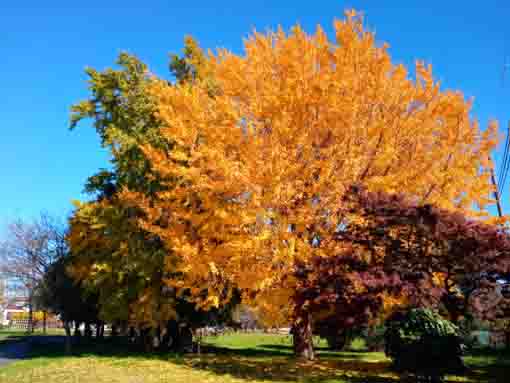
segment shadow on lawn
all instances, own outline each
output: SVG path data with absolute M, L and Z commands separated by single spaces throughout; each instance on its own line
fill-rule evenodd
M 392 374 L 389 369 L 389 362 L 383 361 L 375 362 L 356 360 L 344 360 L 340 355 L 335 359 L 325 358 L 310 362 L 300 361 L 288 356 L 269 358 L 252 358 L 235 355 L 222 355 L 209 355 L 205 357 L 189 357 L 182 360 L 184 364 L 192 368 L 204 370 L 221 375 L 227 374 L 232 376 L 250 381 L 255 380 L 294 381 L 321 382 L 336 380 L 355 383 L 368 382 L 379 383 L 396 382 L 400 381 L 397 375 Z
M 26 334 L 24 334 L 17 332 L 13 332 L 12 334 L 6 333 L 0 335 L 4 335 L 0 338 L 0 347 L 17 342 L 18 342 L 22 341 L 26 339 Z
M 357 383 L 417 382 L 415 378 L 402 379 L 390 369 L 390 362 L 386 359 L 377 359 L 377 353 L 373 358 L 370 353 L 364 355 L 359 352 L 339 352 L 326 356 L 320 352 L 318 360 L 311 362 L 299 361 L 288 355 L 269 358 L 253 357 L 245 357 L 235 353 L 227 354 L 222 353 L 206 355 L 202 357 L 194 356 L 185 357 L 181 362 L 192 368 L 204 370 L 220 375 L 226 374 L 251 381 L 256 379 L 278 381 L 284 381 L 329 382 L 333 381 Z M 508 383 L 508 376 L 510 369 L 510 354 L 500 354 L 496 359 L 477 365 L 471 365 L 462 378 L 472 382 Z M 448 376 L 445 382 L 458 382 L 460 377 Z M 482 351 L 481 355 L 487 355 Z
M 73 357 L 92 356 L 110 358 L 133 358 L 143 360 L 159 360 L 181 365 L 194 369 L 207 371 L 219 375 L 228 375 L 250 381 L 259 379 L 273 381 L 296 381 L 317 382 L 336 381 L 355 383 L 366 383 L 412 382 L 415 380 L 404 380 L 390 370 L 390 363 L 379 354 L 364 353 L 359 351 L 329 352 L 323 348 L 318 349 L 318 360 L 311 362 L 299 361 L 291 356 L 291 346 L 283 345 L 260 345 L 256 348 L 234 349 L 223 347 L 204 346 L 202 355 L 190 354 L 184 356 L 167 353 L 159 353 L 147 354 L 134 349 L 121 340 L 113 339 L 106 339 L 100 342 L 82 342 L 73 347 Z M 507 371 L 510 371 L 510 354 L 479 351 L 471 356 L 487 360 L 471 366 L 465 377 L 472 382 L 508 382 Z M 38 337 L 32 348 L 29 357 L 34 358 L 38 357 L 57 358 L 66 356 L 62 342 L 45 343 L 45 338 Z M 451 378 L 446 381 L 459 381 Z
M 323 346 L 314 346 L 314 350 L 319 357 L 337 357 L 341 355 L 350 359 L 360 358 L 365 360 L 368 351 L 363 349 L 356 349 L 346 348 L 345 351 L 334 351 L 327 347 Z M 292 346 L 288 345 L 262 344 L 257 346 L 257 348 L 262 349 L 266 352 L 275 351 L 282 355 L 293 355 L 293 350 Z
M 188 368 L 210 372 L 219 375 L 228 375 L 249 381 L 255 380 L 323 382 L 338 379 L 343 382 L 362 383 L 368 382 L 379 383 L 398 382 L 399 378 L 388 370 L 389 362 L 385 361 L 374 362 L 361 360 L 361 355 L 357 353 L 350 354 L 319 352 L 319 360 L 312 362 L 299 361 L 292 357 L 292 347 L 286 346 L 268 347 L 274 345 L 263 345 L 256 348 L 232 349 L 224 347 L 204 346 L 201 355 L 194 354 L 180 355 L 165 353 L 157 353 L 147 354 L 136 350 L 119 340 L 106 339 L 97 343 L 83 341 L 73 346 L 73 357 L 133 358 L 143 360 L 160 360 L 184 366 Z M 63 337 L 61 344 L 56 342 L 46 343 L 44 338 L 38 337 L 33 344 L 29 357 L 59 358 L 68 356 L 64 352 Z

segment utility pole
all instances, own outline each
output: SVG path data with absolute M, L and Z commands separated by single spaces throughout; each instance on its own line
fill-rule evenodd
M 494 191 L 493 194 L 495 199 L 499 217 L 501 218 L 503 216 L 502 211 L 501 205 L 499 192 L 498 190 L 498 186 L 496 182 L 494 171 L 494 166 L 491 166 L 490 170 L 491 174 L 491 180 L 494 187 Z M 491 163 L 493 163 L 491 158 L 489 155 L 489 159 Z

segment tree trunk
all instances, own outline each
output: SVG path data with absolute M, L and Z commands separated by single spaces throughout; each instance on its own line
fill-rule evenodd
M 46 332 L 47 328 L 46 330 L 47 324 L 47 313 L 44 309 L 43 314 L 43 333 L 46 334 L 47 330 Z
M 194 351 L 195 352 L 199 355 L 201 354 L 201 350 L 202 334 L 199 329 L 194 329 L 193 332 L 193 336 L 195 348 Z
M 135 328 L 132 326 L 130 326 L 129 329 L 128 335 L 128 339 L 129 343 L 134 344 L 136 342 L 137 336 Z
M 29 333 L 33 333 L 34 329 L 33 322 L 33 294 L 32 289 L 30 289 L 29 296 L 29 316 L 27 328 L 27 332 Z
M 190 327 L 189 326 L 179 327 L 179 333 L 177 347 L 178 345 L 178 351 L 181 352 L 193 352 L 193 334 Z
M 68 321 L 65 321 L 64 323 L 64 327 L 66 336 L 65 343 L 66 352 L 67 354 L 71 354 L 71 332 L 70 325 Z
M 112 323 L 111 326 L 111 335 L 112 337 L 116 337 L 118 334 L 118 329 L 117 324 Z
M 86 322 L 84 332 L 85 338 L 90 339 L 92 338 L 92 330 L 90 322 Z
M 81 332 L 79 328 L 80 326 L 80 322 L 75 321 L 74 324 L 74 336 L 77 338 L 81 337 Z
M 178 351 L 179 338 L 179 331 L 177 322 L 175 320 L 171 320 L 167 322 L 166 326 L 166 330 L 163 337 L 162 341 L 166 349 L 169 350 L 171 349 L 175 351 Z
M 294 349 L 294 353 L 296 357 L 308 360 L 315 360 L 315 355 L 313 345 L 313 338 L 311 318 L 311 314 L 307 312 L 303 312 L 297 317 L 300 319 L 295 322 L 292 329 L 293 337 Z
M 144 328 L 140 330 L 140 334 L 142 341 L 143 347 L 145 352 L 149 353 L 153 351 L 153 342 L 152 329 L 150 328 Z
M 120 324 L 119 328 L 120 330 L 120 334 L 123 338 L 124 337 L 128 336 L 129 330 L 128 322 L 126 321 L 122 321 Z

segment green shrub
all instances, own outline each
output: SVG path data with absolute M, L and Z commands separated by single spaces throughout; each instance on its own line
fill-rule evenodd
M 397 371 L 414 374 L 418 379 L 433 382 L 439 382 L 443 380 L 445 374 L 452 373 L 459 373 L 465 369 L 461 358 L 463 347 L 458 328 L 449 321 L 443 318 L 436 312 L 426 309 L 412 309 L 404 312 L 396 312 L 386 321 L 385 342 L 385 353 L 393 360 L 393 366 Z

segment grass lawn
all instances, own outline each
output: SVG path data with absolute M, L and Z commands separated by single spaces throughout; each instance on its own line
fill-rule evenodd
M 299 362 L 292 357 L 289 337 L 276 335 L 258 334 L 235 334 L 206 339 L 207 349 L 202 355 L 189 355 L 181 356 L 165 354 L 147 355 L 128 351 L 125 347 L 110 341 L 99 345 L 85 345 L 75 348 L 75 355 L 70 356 L 63 355 L 63 345 L 35 346 L 30 359 L 14 363 L 0 369 L 0 383 L 45 383 L 49 382 L 68 383 L 90 383 L 115 382 L 119 383 L 194 382 L 228 383 L 241 382 L 300 382 L 335 383 L 345 382 L 358 383 L 372 382 L 377 383 L 398 382 L 399 378 L 389 370 L 389 360 L 381 353 L 371 353 L 361 350 L 362 345 L 358 342 L 357 348 L 343 352 L 331 352 L 319 344 L 318 351 L 318 360 L 313 362 Z M 465 377 L 448 377 L 448 381 L 483 382 L 509 382 L 510 355 L 496 352 L 481 352 L 465 357 L 470 370 Z

